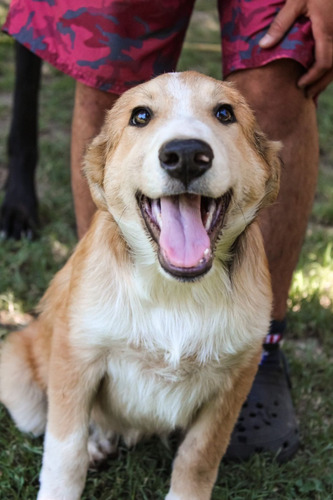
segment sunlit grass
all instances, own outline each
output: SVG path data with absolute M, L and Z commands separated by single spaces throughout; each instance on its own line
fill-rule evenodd
M 318 296 L 323 307 L 328 308 L 332 306 L 333 296 L 333 289 L 332 285 L 333 281 L 333 243 L 321 242 L 320 253 L 316 253 L 314 248 L 306 254 L 307 261 L 302 264 L 300 268 L 295 271 L 291 291 L 294 301 L 306 299 L 312 296 Z

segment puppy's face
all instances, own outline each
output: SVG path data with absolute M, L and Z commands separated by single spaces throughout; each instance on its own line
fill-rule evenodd
M 226 253 L 237 237 L 252 220 L 261 207 L 273 201 L 277 195 L 279 174 L 278 145 L 267 140 L 257 128 L 253 115 L 241 96 L 232 86 L 192 72 L 162 75 L 125 93 L 109 113 L 104 128 L 88 150 L 85 169 L 95 202 L 99 207 L 110 211 L 136 255 L 145 255 L 146 260 L 158 258 L 161 266 L 169 274 L 179 279 L 194 279 L 206 273 L 212 266 L 215 254 Z

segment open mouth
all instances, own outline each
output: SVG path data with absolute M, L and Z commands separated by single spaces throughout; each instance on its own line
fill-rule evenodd
M 215 245 L 217 239 L 224 225 L 225 217 L 231 198 L 230 190 L 222 196 L 216 199 L 195 194 L 186 193 L 172 196 L 167 196 L 157 199 L 151 199 L 142 194 L 138 195 L 138 203 L 144 220 L 149 231 L 159 248 L 158 255 L 161 266 L 170 274 L 182 280 L 192 280 L 206 273 L 212 267 Z

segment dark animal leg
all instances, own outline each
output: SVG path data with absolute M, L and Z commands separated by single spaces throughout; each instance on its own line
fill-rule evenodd
M 8 143 L 9 163 L 9 171 L 5 189 L 5 197 L 1 208 L 0 225 L 0 234 L 2 238 L 11 238 L 18 239 L 25 237 L 32 239 L 36 234 L 38 223 L 38 204 L 35 186 L 35 172 L 38 156 L 38 97 L 41 69 L 41 59 L 23 46 L 15 41 L 15 55 L 16 73 L 12 119 Z

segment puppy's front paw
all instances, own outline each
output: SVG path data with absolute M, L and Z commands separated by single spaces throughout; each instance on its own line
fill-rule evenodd
M 170 490 L 165 498 L 165 500 L 210 500 L 211 496 L 210 491 L 210 489 L 205 488 L 203 489 L 198 486 L 198 488 L 193 488 L 195 489 L 189 488 L 189 489 L 184 485 L 185 486 L 185 490 L 184 491 L 180 490 L 177 490 L 182 492 L 178 494 L 172 491 L 172 489 Z
M 96 425 L 92 425 L 90 428 L 90 433 L 88 441 L 89 468 L 95 468 L 102 462 L 110 455 L 116 455 L 118 448 L 119 436 L 115 433 L 113 431 L 103 432 L 101 428 Z
M 181 500 L 181 498 L 177 495 L 176 495 L 171 492 L 169 492 L 165 498 L 165 500 Z

